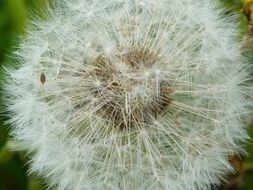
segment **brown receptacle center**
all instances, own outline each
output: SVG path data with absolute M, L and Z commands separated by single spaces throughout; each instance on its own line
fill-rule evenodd
M 152 120 L 157 118 L 163 114 L 167 106 L 170 104 L 171 100 L 169 96 L 172 90 L 172 89 L 166 80 L 161 79 L 161 78 L 154 68 L 155 64 L 162 61 L 157 55 L 158 54 L 143 48 L 138 49 L 129 50 L 124 53 L 112 55 L 110 58 L 104 54 L 99 55 L 90 66 L 89 72 L 85 71 L 85 78 L 88 79 L 87 85 L 93 100 L 92 106 L 98 116 L 105 119 L 116 128 L 130 130 L 128 129 L 139 128 L 145 124 L 147 124 Z

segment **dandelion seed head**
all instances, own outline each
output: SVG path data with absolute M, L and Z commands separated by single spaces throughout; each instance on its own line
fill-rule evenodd
M 233 168 L 229 162 L 229 156 L 243 151 L 239 143 L 248 139 L 245 128 L 244 117 L 250 113 L 249 107 L 252 106 L 248 97 L 252 95 L 252 88 L 244 84 L 250 80 L 249 66 L 242 56 L 241 43 L 236 40 L 237 30 L 232 16 L 224 15 L 216 1 L 194 0 L 141 0 L 72 0 L 56 1 L 54 7 L 48 8 L 49 17 L 45 20 L 37 20 L 30 26 L 27 36 L 23 40 L 15 54 L 20 66 L 6 71 L 8 80 L 4 86 L 7 111 L 10 118 L 9 122 L 14 126 L 12 132 L 13 138 L 26 146 L 30 154 L 31 171 L 47 179 L 50 186 L 60 189 L 97 189 L 152 190 L 156 189 L 175 190 L 204 190 L 211 189 L 212 185 L 219 184 L 227 172 L 232 172 Z

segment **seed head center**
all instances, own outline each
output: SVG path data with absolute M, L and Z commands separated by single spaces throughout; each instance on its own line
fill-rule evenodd
M 162 60 L 157 54 L 149 50 L 142 48 L 138 49 L 134 49 L 115 54 L 109 57 L 104 54 L 99 55 L 89 66 L 89 72 L 85 72 L 86 77 L 89 79 L 86 86 L 89 88 L 91 99 L 96 99 L 92 106 L 96 108 L 95 114 L 105 119 L 113 125 L 114 127 L 122 129 L 133 129 L 137 127 L 139 128 L 160 116 L 164 113 L 166 107 L 170 104 L 171 100 L 169 96 L 171 92 L 171 87 L 167 81 L 161 77 L 161 72 L 162 68 L 157 67 Z

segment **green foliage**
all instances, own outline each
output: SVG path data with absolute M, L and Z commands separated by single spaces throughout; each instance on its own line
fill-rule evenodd
M 239 0 L 222 0 L 223 3 L 224 1 L 225 6 L 230 7 L 235 10 L 237 10 L 241 9 L 243 5 L 243 1 Z

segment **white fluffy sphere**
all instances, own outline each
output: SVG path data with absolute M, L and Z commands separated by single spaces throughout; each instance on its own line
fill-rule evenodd
M 215 1 L 197 0 L 58 0 L 53 8 L 48 11 L 50 16 L 45 20 L 36 20 L 16 52 L 18 62 L 22 64 L 17 68 L 7 70 L 8 78 L 5 88 L 5 93 L 10 121 L 14 127 L 12 134 L 14 138 L 26 146 L 31 155 L 31 170 L 49 180 L 51 186 L 61 190 L 156 190 L 206 190 L 211 188 L 212 184 L 219 184 L 220 179 L 232 168 L 228 161 L 229 156 L 241 151 L 240 143 L 248 137 L 241 117 L 249 112 L 248 107 L 251 102 L 245 98 L 252 92 L 244 83 L 249 79 L 248 66 L 242 58 L 240 42 L 236 41 L 236 25 L 231 16 L 225 16 Z

